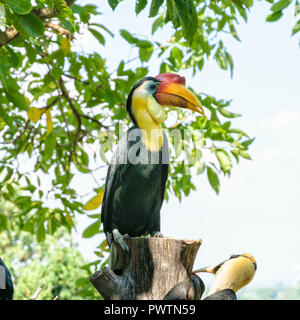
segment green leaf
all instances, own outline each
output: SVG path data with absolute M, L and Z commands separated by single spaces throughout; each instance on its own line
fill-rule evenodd
M 45 239 L 46 234 L 45 233 L 44 220 L 42 219 L 41 218 L 37 225 L 36 235 L 37 237 L 37 241 L 39 242 L 43 242 Z
M 120 2 L 124 0 L 108 0 L 108 2 L 110 6 L 114 11 L 115 9 Z
M 299 19 L 293 28 L 292 31 L 292 35 L 294 35 L 300 31 L 300 21 Z
M 2 104 L 1 106 L 0 104 L 0 118 L 2 118 L 7 125 L 12 129 L 14 130 L 15 128 L 13 125 L 12 120 L 11 122 L 11 118 L 3 108 Z
M 139 56 L 141 61 L 144 62 L 148 61 L 151 57 L 153 52 L 153 46 L 149 47 L 146 48 L 140 47 L 139 52 Z
M 216 153 L 217 158 L 219 162 L 220 166 L 224 173 L 228 172 L 232 169 L 232 165 L 230 157 L 224 150 L 218 150 Z
M 114 37 L 113 31 L 112 33 L 108 28 L 101 24 L 95 23 L 90 23 L 90 26 L 96 26 L 104 30 L 112 37 Z
M 248 148 L 249 146 L 250 145 L 254 142 L 255 138 L 251 139 L 249 139 L 241 143 L 245 148 Z
M 66 0 L 54 0 L 54 3 L 56 7 L 57 7 L 60 12 L 61 16 L 62 16 L 69 20 L 69 21 L 73 26 L 75 30 L 74 21 L 74 16 L 73 12 L 70 7 L 69 7 L 65 1 Z
M 197 30 L 198 26 L 198 17 L 196 9 L 192 0 L 174 0 L 175 6 L 177 10 L 177 15 L 181 23 L 184 37 L 188 40 L 192 37 Z
M 147 4 L 147 0 L 136 0 L 136 2 L 135 11 L 137 15 L 145 8 Z
M 242 115 L 230 112 L 227 110 L 223 108 L 218 108 L 218 110 L 221 114 L 222 115 L 225 117 L 230 118 L 234 118 L 239 117 Z
M 52 131 L 47 137 L 45 141 L 45 148 L 42 160 L 45 161 L 46 161 L 52 157 L 54 150 L 56 146 L 56 137 Z
M 167 10 L 166 15 L 165 13 L 165 18 L 164 20 L 165 24 L 170 21 L 172 21 L 174 28 L 178 28 L 176 27 L 180 26 L 180 21 L 177 15 L 177 14 L 174 1 L 172 0 L 166 0 Z
M 222 51 L 217 51 L 215 55 L 215 58 L 218 64 L 221 69 L 226 70 L 227 68 L 227 61 Z
M 236 40 L 240 41 L 240 38 L 239 38 L 235 27 L 234 26 L 233 20 L 229 20 L 228 22 L 230 31 L 233 36 Z
M 98 233 L 99 233 L 100 229 L 101 221 L 99 218 L 99 220 L 93 223 L 84 230 L 82 236 L 85 238 L 89 238 L 93 236 Z
M 24 42 L 24 44 L 26 51 L 26 55 L 30 63 L 34 63 L 35 62 L 37 57 L 37 53 L 34 47 L 28 42 Z
M 124 68 L 125 64 L 124 60 L 122 60 L 119 65 L 117 71 L 117 75 L 119 76 L 123 75 Z
M 152 43 L 150 41 L 144 40 L 135 39 L 136 46 L 140 47 L 141 48 L 148 48 L 152 47 Z
M 7 6 L 17 14 L 21 15 L 25 15 L 30 13 L 32 9 L 31 0 L 7 0 L 5 1 L 7 5 Z
M 102 34 L 96 30 L 94 29 L 89 28 L 89 30 L 98 41 L 103 45 L 105 44 L 105 40 Z
M 239 129 L 231 129 L 227 132 L 232 133 L 237 133 L 246 137 L 249 138 L 249 136 L 243 131 Z
M 5 182 L 9 180 L 12 176 L 14 172 L 13 171 L 9 166 L 7 169 L 7 173 L 3 180 L 1 181 Z
M 126 30 L 122 29 L 121 31 L 120 29 L 120 34 L 128 43 L 132 44 L 136 43 L 136 38 L 135 38 Z
M 282 17 L 283 13 L 280 11 L 278 11 L 274 13 L 267 16 L 266 21 L 271 22 L 277 21 L 278 20 Z
M 233 69 L 234 67 L 232 58 L 230 54 L 226 51 L 225 53 L 226 59 L 230 67 L 230 73 L 232 79 L 233 73 Z
M 152 25 L 152 29 L 151 31 L 152 35 L 156 32 L 158 28 L 163 26 L 164 21 L 162 16 L 160 17 L 154 21 L 154 23 Z
M 216 193 L 217 194 L 219 194 L 219 190 L 220 184 L 218 176 L 215 172 L 214 170 L 209 167 L 207 167 L 207 176 L 210 184 Z
M 24 231 L 33 232 L 34 226 L 35 226 L 35 222 L 33 218 L 29 218 L 24 224 L 22 229 L 23 229 Z
M 54 6 L 54 4 L 53 0 L 44 0 L 46 5 L 50 8 L 49 9 L 53 10 Z
M 164 0 L 152 0 L 150 10 L 149 17 L 153 17 L 156 16 L 161 5 L 163 4 Z
M 183 54 L 182 52 L 178 47 L 174 46 L 170 53 L 170 56 L 176 60 L 181 63 L 181 62 L 183 58 Z
M 27 102 L 26 101 L 24 95 L 20 93 L 17 91 L 6 91 L 6 95 L 7 99 L 15 105 L 15 107 L 16 107 L 21 110 L 28 110 Z
M 240 150 L 239 153 L 239 155 L 246 159 L 251 160 L 251 156 L 246 152 L 242 150 Z
M 8 184 L 10 183 L 6 184 L 7 189 L 11 197 L 14 197 L 15 193 L 15 189 L 13 188 L 12 184 Z
M 291 2 L 291 0 L 281 0 L 275 3 L 271 6 L 271 11 L 276 12 L 281 11 L 287 7 Z
M 19 22 L 22 26 L 28 35 L 34 37 L 41 37 L 44 33 L 44 25 L 42 21 L 36 15 L 32 14 L 28 14 L 26 15 L 17 15 L 17 18 Z
M 101 219 L 101 214 L 92 214 L 88 215 L 89 218 L 96 219 Z

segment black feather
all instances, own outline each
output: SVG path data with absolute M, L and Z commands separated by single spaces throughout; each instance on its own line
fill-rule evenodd
M 130 137 L 135 131 L 137 136 L 141 135 L 139 127 L 133 127 L 123 136 L 113 157 L 112 162 L 108 169 L 105 186 L 105 190 L 102 204 L 101 219 L 104 227 L 104 231 L 106 235 L 114 229 L 118 229 L 121 234 L 127 234 L 132 237 L 139 236 L 160 231 L 160 210 L 163 202 L 166 182 L 168 174 L 169 156 L 167 138 L 164 133 L 164 142 L 162 148 L 156 155 L 159 161 L 154 164 L 149 161 L 153 155 L 141 141 L 133 141 Z M 130 150 L 138 142 L 142 163 L 132 164 L 130 158 Z
M 0 259 L 0 268 L 1 268 L 5 270 L 4 274 L 5 279 L 1 279 L 0 280 L 1 284 L 2 282 L 1 280 L 4 280 L 5 284 L 5 288 L 4 289 L 0 288 L 0 300 L 12 300 L 13 298 L 14 288 L 11 275 L 8 269 L 1 258 Z M 4 273 L 0 272 L 0 277 L 4 275 L 3 274 Z

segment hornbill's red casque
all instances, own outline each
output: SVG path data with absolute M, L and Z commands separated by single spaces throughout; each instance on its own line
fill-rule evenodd
M 203 115 L 203 109 L 199 101 L 193 93 L 185 87 L 185 78 L 175 74 L 161 74 L 155 77 L 146 77 L 135 84 L 129 94 L 127 101 L 127 111 L 134 125 L 127 132 L 121 140 L 113 157 L 107 173 L 104 195 L 102 205 L 101 218 L 109 245 L 111 244 L 112 238 L 126 248 L 126 245 L 121 235 L 127 235 L 134 237 L 147 234 L 156 235 L 160 233 L 160 210 L 162 205 L 168 173 L 168 167 L 169 163 L 167 138 L 162 129 L 161 124 L 165 119 L 164 106 L 175 106 L 192 110 Z

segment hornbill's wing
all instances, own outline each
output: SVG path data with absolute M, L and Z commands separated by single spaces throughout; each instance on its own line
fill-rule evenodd
M 127 152 L 128 144 L 127 137 L 128 133 L 126 133 L 121 139 L 117 148 L 113 155 L 112 160 L 107 173 L 105 185 L 105 190 L 102 204 L 101 215 L 101 220 L 103 224 L 105 236 L 108 231 L 112 232 L 111 231 L 111 219 L 112 221 L 111 212 L 111 208 L 114 196 L 116 191 L 121 184 L 121 178 L 128 168 L 127 164 Z
M 127 170 L 129 170 L 130 166 L 127 162 L 129 161 L 128 156 L 128 149 L 131 144 L 128 140 L 128 136 L 131 131 L 138 128 L 133 127 L 123 136 L 114 154 L 106 176 L 105 189 L 102 205 L 101 215 L 101 219 L 103 224 L 104 230 L 105 235 L 107 236 L 107 232 L 112 232 L 112 207 L 115 195 L 116 192 L 123 182 L 123 178 L 126 174 Z M 166 136 L 164 132 L 164 142 L 162 152 L 162 167 L 161 190 L 161 205 L 162 205 L 164 197 L 166 181 L 168 176 L 169 158 L 168 141 Z

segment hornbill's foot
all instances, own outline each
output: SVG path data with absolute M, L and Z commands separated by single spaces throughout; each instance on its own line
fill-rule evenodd
M 113 239 L 113 240 L 117 242 L 119 244 L 123 251 L 127 252 L 128 254 L 130 251 L 129 246 L 127 244 L 124 240 L 129 238 L 129 235 L 127 234 L 123 235 L 117 230 L 119 229 L 115 229 L 112 231 Z
M 151 237 L 159 238 L 163 238 L 164 237 L 162 233 L 159 231 L 154 231 L 151 235 Z

